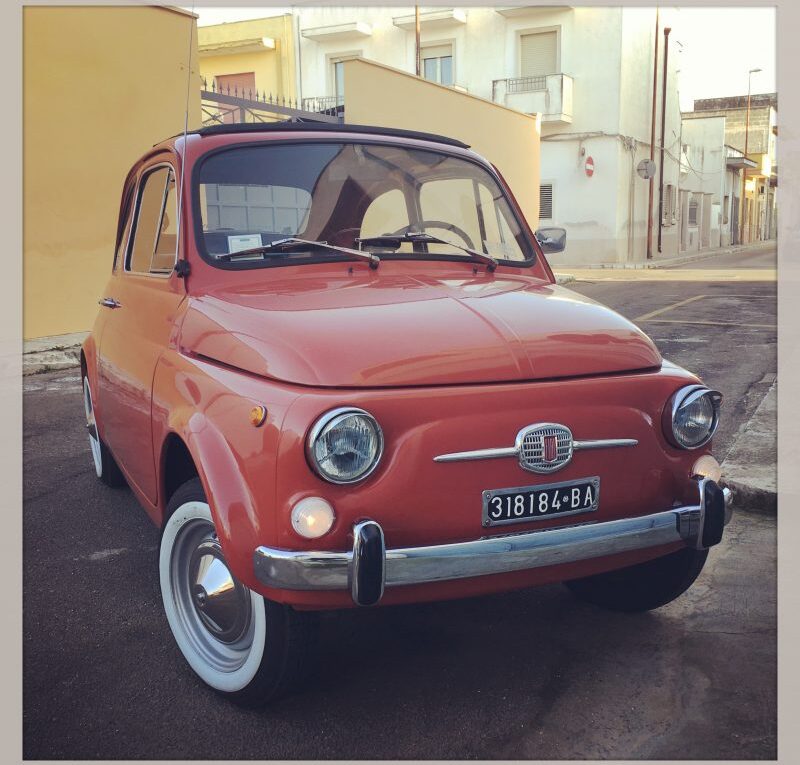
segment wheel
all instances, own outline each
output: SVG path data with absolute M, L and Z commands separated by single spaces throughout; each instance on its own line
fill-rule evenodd
M 86 424 L 93 461 L 97 477 L 107 485 L 115 488 L 125 486 L 126 482 L 122 473 L 106 445 L 100 438 L 98 433 L 91 390 L 88 377 L 83 376 L 83 395 L 86 419 Z
M 315 613 L 293 611 L 290 607 L 267 600 L 238 581 L 229 570 L 216 533 L 210 509 L 199 479 L 194 478 L 181 486 L 172 497 L 167 508 L 168 518 L 163 530 L 159 556 L 160 585 L 166 617 L 179 648 L 193 670 L 207 685 L 236 702 L 248 706 L 259 706 L 286 693 L 305 679 L 313 668 L 318 634 L 318 619 Z
M 611 610 L 627 612 L 640 612 L 654 609 L 673 601 L 689 588 L 701 572 L 709 551 L 685 548 L 671 554 L 629 567 L 581 579 L 565 582 L 566 587 L 578 597 L 586 601 Z

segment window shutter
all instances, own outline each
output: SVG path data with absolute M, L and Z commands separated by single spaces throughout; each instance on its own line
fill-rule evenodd
M 545 219 L 552 219 L 553 215 L 553 184 L 542 184 L 540 187 L 540 192 L 539 215 L 540 220 Z
M 520 65 L 520 76 L 525 77 L 553 74 L 557 72 L 557 31 L 546 32 L 522 35 L 520 39 L 521 60 Z

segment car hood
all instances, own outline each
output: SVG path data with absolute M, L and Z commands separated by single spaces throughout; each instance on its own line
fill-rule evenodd
M 222 286 L 190 300 L 181 329 L 180 346 L 187 352 L 262 376 L 299 385 L 330 387 L 380 387 L 482 383 L 550 379 L 658 368 L 662 359 L 652 342 L 635 325 L 611 310 L 579 294 L 541 280 L 515 275 L 432 277 L 374 272 L 362 275 L 254 277 L 251 283 Z

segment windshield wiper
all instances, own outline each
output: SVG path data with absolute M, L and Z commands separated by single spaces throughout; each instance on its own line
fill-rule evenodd
M 479 252 L 473 249 L 427 233 L 410 231 L 404 234 L 392 235 L 393 234 L 355 239 L 359 245 L 399 248 L 402 243 L 409 242 L 436 243 L 450 246 L 462 251 L 470 256 L 470 260 L 485 264 L 488 271 L 493 272 L 497 267 L 498 263 L 495 258 L 487 254 Z
M 247 258 L 257 255 L 262 255 L 274 251 L 279 251 L 289 247 L 309 247 L 349 255 L 367 261 L 372 269 L 376 269 L 380 263 L 380 258 L 376 255 L 371 253 L 335 245 L 331 245 L 324 241 L 308 240 L 295 237 L 282 238 L 265 245 L 216 256 L 219 260 L 233 261 L 242 258 Z

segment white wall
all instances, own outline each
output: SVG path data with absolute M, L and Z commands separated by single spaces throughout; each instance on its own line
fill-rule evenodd
M 724 147 L 725 131 L 725 117 L 720 116 L 704 117 L 687 117 L 683 121 L 682 141 L 685 148 L 686 166 L 681 176 L 681 188 L 689 191 L 699 200 L 702 195 L 701 206 L 710 205 L 710 230 L 707 237 L 709 247 L 719 247 L 723 241 L 722 230 L 729 229 L 730 219 L 728 224 L 723 224 L 722 205 L 724 201 L 726 176 L 727 172 Z M 702 249 L 704 243 L 701 241 L 696 244 Z
M 554 214 L 547 224 L 564 226 L 568 232 L 566 252 L 550 257 L 554 264 L 643 261 L 646 253 L 648 183 L 635 174 L 636 164 L 649 155 L 655 9 L 649 8 L 589 7 L 563 8 L 553 7 L 526 8 L 521 14 L 506 18 L 493 8 L 460 8 L 467 20 L 431 30 L 422 25 L 422 45 L 449 44 L 453 45 L 455 84 L 478 96 L 492 99 L 492 81 L 519 76 L 519 37 L 521 33 L 554 28 L 559 29 L 559 71 L 574 78 L 572 124 L 542 122 L 541 181 L 554 185 Z M 408 72 L 414 72 L 414 33 L 394 26 L 393 17 L 413 14 L 413 6 L 388 8 L 358 7 L 299 8 L 294 11 L 299 16 L 302 97 L 334 95 L 330 59 L 339 55 L 356 54 Z M 680 115 L 678 102 L 675 45 L 677 14 L 661 10 L 662 25 L 671 24 L 666 130 L 665 182 L 678 186 L 678 151 L 680 140 Z M 302 37 L 302 30 L 361 21 L 371 25 L 371 36 L 319 43 Z M 663 228 L 663 256 L 678 252 L 678 225 Z M 656 140 L 660 139 L 661 75 L 663 32 L 659 32 L 658 118 Z M 658 212 L 658 177 L 655 182 L 653 248 L 656 252 Z M 584 173 L 585 159 L 591 155 L 596 170 L 591 178 Z

